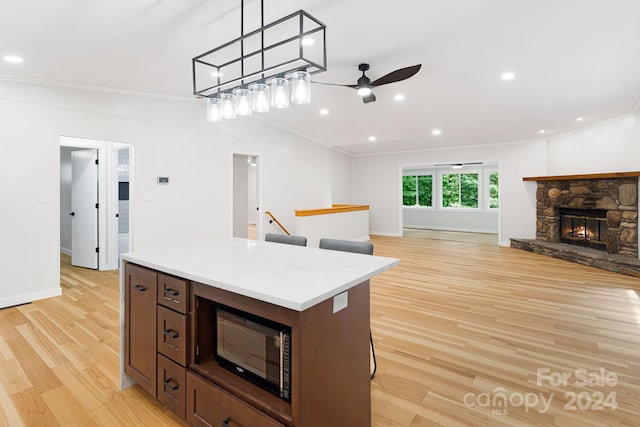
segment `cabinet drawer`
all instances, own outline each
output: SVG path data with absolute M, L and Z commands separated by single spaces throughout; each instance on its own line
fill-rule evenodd
M 200 426 L 259 427 L 284 427 L 284 425 L 222 389 L 189 371 L 186 375 L 187 379 L 187 403 L 186 407 L 187 415 L 187 422 L 192 426 Z
M 188 283 L 186 280 L 162 274 L 158 274 L 158 279 L 157 302 L 162 305 L 184 314 L 188 313 L 188 304 L 189 300 L 188 295 Z
M 172 360 L 183 366 L 186 366 L 187 358 L 187 316 L 176 312 L 162 306 L 157 306 L 157 351 L 163 354 Z
M 157 399 L 183 419 L 185 418 L 185 402 L 186 392 L 185 379 L 186 369 L 162 355 L 158 353 L 157 368 Z

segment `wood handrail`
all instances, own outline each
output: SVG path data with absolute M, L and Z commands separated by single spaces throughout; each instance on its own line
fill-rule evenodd
M 295 210 L 296 217 L 300 217 L 309 216 L 330 214 L 356 211 L 365 210 L 369 210 L 369 205 L 355 205 L 337 204 L 333 204 L 331 208 L 310 209 L 306 210 Z
M 291 235 L 291 233 L 278 221 L 270 211 L 265 211 L 265 214 L 269 216 L 271 218 L 270 223 L 275 222 L 287 235 Z

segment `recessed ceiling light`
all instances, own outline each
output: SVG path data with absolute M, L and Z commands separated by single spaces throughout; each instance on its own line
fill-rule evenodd
M 545 129 L 541 129 L 537 132 L 540 134 L 544 134 L 546 132 Z
M 397 94 L 394 96 L 394 100 L 397 101 L 403 101 L 405 99 L 405 95 L 401 94 Z
M 25 60 L 21 57 L 12 55 L 7 55 L 2 57 L 5 62 L 14 63 L 23 63 L 24 61 Z
M 374 142 L 378 139 L 374 136 L 369 136 L 368 140 L 371 142 Z
M 314 40 L 312 38 L 306 37 L 302 39 L 301 44 L 304 46 L 310 46 L 314 44 Z
M 511 80 L 515 77 L 515 74 L 512 72 L 506 72 L 501 75 L 501 79 L 506 81 Z
M 431 131 L 432 135 L 441 135 L 442 131 L 439 129 L 435 129 Z
M 322 115 L 327 115 L 329 114 L 329 110 L 325 108 L 323 108 L 319 110 L 319 113 Z
M 578 117 L 574 120 L 578 122 L 583 121 L 583 117 Z

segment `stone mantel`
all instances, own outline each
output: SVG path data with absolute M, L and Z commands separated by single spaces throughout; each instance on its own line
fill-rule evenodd
M 609 173 L 587 174 L 567 175 L 549 176 L 527 177 L 522 177 L 523 181 L 555 181 L 578 180 L 601 179 L 621 178 L 636 177 L 640 177 L 640 171 L 632 171 L 628 172 L 617 172 Z

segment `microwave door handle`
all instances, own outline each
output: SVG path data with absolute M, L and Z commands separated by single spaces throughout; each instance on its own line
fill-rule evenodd
M 280 382 L 279 380 L 280 388 L 280 396 L 283 396 L 284 392 L 284 332 L 280 330 L 280 357 L 279 370 Z

